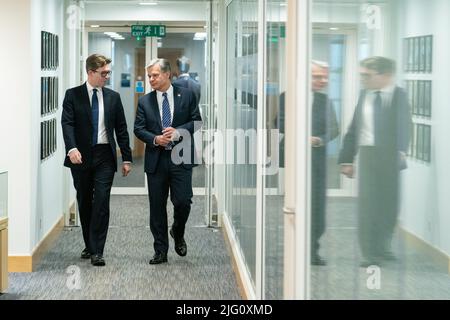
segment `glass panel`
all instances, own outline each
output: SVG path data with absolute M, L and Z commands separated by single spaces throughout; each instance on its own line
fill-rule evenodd
M 439 178 L 446 169 L 446 141 L 438 138 L 449 136 L 446 121 L 439 121 L 449 117 L 447 92 L 448 56 L 450 52 L 448 41 L 433 41 L 437 39 L 447 39 L 450 2 L 441 0 L 419 1 L 409 0 L 351 1 L 338 0 L 334 1 L 312 0 L 312 59 L 317 60 L 312 66 L 311 123 L 312 137 L 311 180 L 311 236 L 310 297 L 314 299 L 449 299 L 448 270 L 450 239 L 447 235 L 448 207 L 445 193 L 447 180 Z M 335 138 L 337 127 L 341 133 Z
M 115 176 L 114 180 L 113 187 L 145 187 L 144 162 L 144 143 L 137 139 L 133 133 L 135 114 L 138 98 L 145 93 L 137 93 L 135 88 L 139 86 L 140 82 L 145 80 L 145 39 L 138 41 L 128 33 L 119 33 L 125 39 L 121 40 L 115 40 L 110 36 L 103 33 L 99 33 L 89 32 L 89 54 L 98 53 L 112 58 L 112 62 L 111 67 L 113 72 L 106 86 L 120 93 L 124 109 L 133 157 L 133 161 L 132 170 L 127 177 L 122 177 L 120 166 L 122 162 L 120 151 L 118 151 L 118 159 L 119 169 Z
M 8 213 L 7 211 L 8 209 L 8 174 L 7 172 L 4 172 L 0 173 L 0 218 L 2 218 L 7 217 Z
M 266 185 L 264 191 L 265 211 L 265 299 L 283 299 L 283 274 L 284 228 L 283 216 L 284 194 L 284 112 L 285 80 L 285 43 L 286 0 L 268 0 L 266 4 L 266 26 L 267 32 L 266 63 L 267 75 L 265 83 L 266 89 L 266 108 L 267 150 L 267 155 L 271 160 L 266 172 Z
M 255 254 L 256 242 L 256 137 L 257 111 L 257 51 L 258 47 L 257 24 L 258 5 L 256 0 L 248 1 L 235 0 L 227 8 L 228 29 L 227 58 L 227 128 L 232 130 L 227 133 L 226 142 L 229 149 L 226 155 L 228 186 L 228 200 L 227 211 L 230 216 L 237 237 L 247 266 L 254 281 L 256 270 L 256 258 Z

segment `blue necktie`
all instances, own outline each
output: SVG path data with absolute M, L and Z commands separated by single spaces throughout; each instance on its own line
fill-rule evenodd
M 375 93 L 374 108 L 374 138 L 375 146 L 380 145 L 380 140 L 382 132 L 382 99 L 380 93 L 380 91 L 376 91 Z
M 97 89 L 93 89 L 92 104 L 92 118 L 93 128 L 92 145 L 94 146 L 97 144 L 98 140 L 98 126 L 99 110 L 99 106 L 97 94 Z
M 162 124 L 163 128 L 166 128 L 171 126 L 171 113 L 169 104 L 166 91 L 163 93 L 162 112 Z
M 162 124 L 163 128 L 166 128 L 171 126 L 171 113 L 169 104 L 166 91 L 163 93 L 162 112 Z M 166 150 L 170 150 L 172 148 L 172 144 L 171 142 L 167 144 L 165 148 Z

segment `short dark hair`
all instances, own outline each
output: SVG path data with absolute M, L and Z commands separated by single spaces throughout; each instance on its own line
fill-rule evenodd
M 377 56 L 373 56 L 375 57 L 370 57 L 365 59 L 361 61 L 360 65 L 365 68 L 376 71 L 377 73 L 382 74 L 395 74 L 396 70 L 396 64 L 394 60 L 385 57 Z
M 96 54 L 91 54 L 86 60 L 86 72 L 90 71 L 88 70 L 92 70 L 94 71 L 102 67 L 111 63 L 112 61 L 111 59 L 106 57 L 102 55 Z
M 190 67 L 190 59 L 189 59 L 184 56 L 182 57 L 177 59 L 177 66 L 180 72 L 182 73 L 186 73 L 189 71 Z

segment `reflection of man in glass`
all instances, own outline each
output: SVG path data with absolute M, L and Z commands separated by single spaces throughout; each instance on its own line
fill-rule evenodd
M 339 130 L 334 109 L 326 94 L 322 92 L 328 86 L 328 64 L 321 62 L 313 61 L 312 66 L 312 89 L 313 93 L 312 116 L 312 134 L 310 141 L 312 147 L 311 162 L 311 228 L 311 263 L 314 265 L 325 265 L 326 261 L 319 255 L 319 240 L 325 230 L 325 212 L 326 190 L 326 144 L 338 136 Z
M 359 153 L 359 176 L 358 209 L 359 213 L 358 226 L 358 237 L 361 250 L 364 260 L 360 265 L 364 267 L 374 264 L 379 266 L 383 260 L 395 260 L 390 247 L 398 212 L 398 201 L 399 169 L 406 168 L 405 155 L 408 149 L 411 118 L 409 112 L 407 95 L 404 90 L 394 84 L 395 64 L 393 60 L 382 57 L 372 57 L 361 61 L 361 83 L 364 88 L 361 92 L 352 122 L 345 136 L 339 159 L 341 166 L 341 173 L 350 178 L 354 176 L 354 162 L 356 154 Z

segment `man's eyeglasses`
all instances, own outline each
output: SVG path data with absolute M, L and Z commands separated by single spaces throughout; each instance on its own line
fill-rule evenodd
M 110 71 L 106 71 L 100 72 L 96 70 L 92 70 L 93 72 L 100 73 L 101 76 L 104 77 L 110 76 L 112 73 L 111 69 Z

